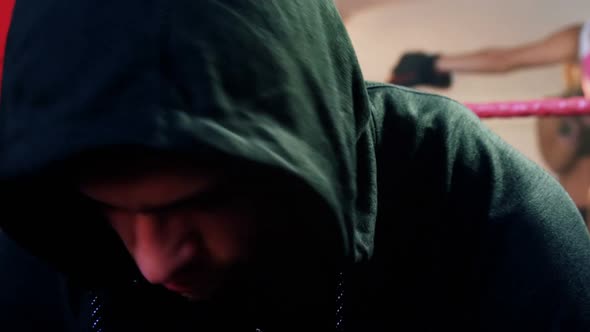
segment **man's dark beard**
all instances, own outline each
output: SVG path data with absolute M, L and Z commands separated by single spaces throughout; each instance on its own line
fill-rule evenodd
M 173 292 L 161 286 L 156 286 L 141 282 L 132 287 L 112 289 L 108 291 L 105 306 L 106 320 L 130 325 L 139 324 L 149 330 L 176 331 L 239 331 L 246 330 L 253 331 L 255 328 L 252 315 L 253 309 L 249 303 L 253 290 L 249 288 L 248 275 L 245 265 L 237 265 L 230 270 L 230 277 L 210 299 L 195 301 Z

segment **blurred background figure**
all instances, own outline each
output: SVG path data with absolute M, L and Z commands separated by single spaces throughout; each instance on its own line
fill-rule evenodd
M 541 39 L 522 44 L 509 47 L 491 47 L 470 52 L 451 55 L 443 54 L 430 54 L 422 52 L 410 52 L 403 55 L 394 70 L 390 83 L 408 86 L 429 85 L 440 87 L 449 87 L 451 82 L 450 77 L 455 73 L 465 72 L 470 73 L 501 73 L 533 67 L 579 61 L 582 71 L 582 87 L 588 95 L 590 84 L 590 20 L 586 23 L 580 23 L 564 28 Z M 449 78 L 441 82 L 440 76 L 445 76 Z
M 585 95 L 590 97 L 590 21 L 564 27 L 542 38 L 509 47 L 491 47 L 458 54 L 439 54 L 413 51 L 403 54 L 391 73 L 390 83 L 412 87 L 419 86 L 429 86 L 439 88 L 449 88 L 452 84 L 454 73 L 471 73 L 488 74 L 506 73 L 522 69 L 559 64 L 564 65 L 565 91 L 561 97 L 567 97 Z M 541 154 L 549 167 L 557 176 L 576 204 L 588 224 L 590 218 L 586 216 L 589 203 L 590 175 L 590 116 L 580 117 L 554 117 L 540 118 L 537 122 L 537 132 Z

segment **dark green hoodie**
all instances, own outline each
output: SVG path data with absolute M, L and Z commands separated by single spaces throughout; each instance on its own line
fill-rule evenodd
M 26 248 L 54 264 L 71 278 L 73 305 L 82 304 L 77 311 L 81 317 L 87 316 L 87 290 L 98 290 L 106 295 L 126 287 L 112 283 L 126 276 L 127 257 L 108 242 L 115 241 L 98 216 L 88 214 L 62 184 L 64 162 L 84 152 L 107 147 L 131 145 L 195 155 L 218 154 L 278 171 L 286 178 L 301 185 L 320 202 L 322 209 L 300 207 L 307 219 L 338 236 L 320 245 L 301 238 L 302 252 L 338 247 L 338 255 L 326 264 L 344 272 L 346 331 L 590 331 L 590 238 L 572 202 L 553 179 L 490 132 L 465 107 L 448 99 L 388 85 L 365 83 L 343 24 L 330 0 L 150 0 L 104 1 L 22 0 L 16 3 L 7 42 L 0 114 L 0 175 L 3 210 L 18 214 L 2 216 L 0 226 Z M 275 294 L 282 300 L 268 302 L 289 307 L 288 311 L 265 307 L 273 314 L 255 312 L 253 325 L 265 331 L 331 330 L 334 310 L 323 298 L 334 289 L 295 294 L 297 280 L 286 280 L 266 295 Z M 166 315 L 133 309 L 142 305 L 128 296 L 110 324 L 112 331 L 129 316 L 151 322 L 165 319 Z M 199 331 L 199 314 L 188 313 L 174 324 Z M 324 270 L 298 265 L 299 272 L 325 280 Z M 298 233 L 312 235 L 313 228 Z

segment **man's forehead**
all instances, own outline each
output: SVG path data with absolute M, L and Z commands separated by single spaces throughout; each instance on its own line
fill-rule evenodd
M 130 174 L 126 177 L 100 177 L 90 178 L 79 183 L 79 189 L 82 194 L 98 202 L 111 206 L 131 210 L 147 210 L 164 207 L 193 196 L 206 193 L 216 188 L 220 181 L 220 176 L 214 173 L 202 173 L 196 171 L 192 174 L 161 171 L 134 174 Z
M 75 176 L 74 182 L 82 193 L 96 200 L 113 206 L 126 205 L 135 206 L 147 204 L 164 204 L 201 191 L 208 190 L 217 183 L 219 178 L 218 173 L 211 166 L 185 155 L 163 151 L 136 149 L 118 149 L 89 152 L 75 160 L 73 164 Z

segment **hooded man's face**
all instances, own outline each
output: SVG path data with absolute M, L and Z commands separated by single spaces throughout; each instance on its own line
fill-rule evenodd
M 247 262 L 252 254 L 256 230 L 254 211 L 250 198 L 232 182 L 232 188 L 223 174 L 212 170 L 196 168 L 193 164 L 176 160 L 151 162 L 145 167 L 139 162 L 123 170 L 108 171 L 86 177 L 81 181 L 80 188 L 82 193 L 95 201 L 134 259 L 145 279 L 153 284 L 161 285 L 174 292 L 195 300 L 206 300 L 229 281 L 234 267 L 239 266 Z

